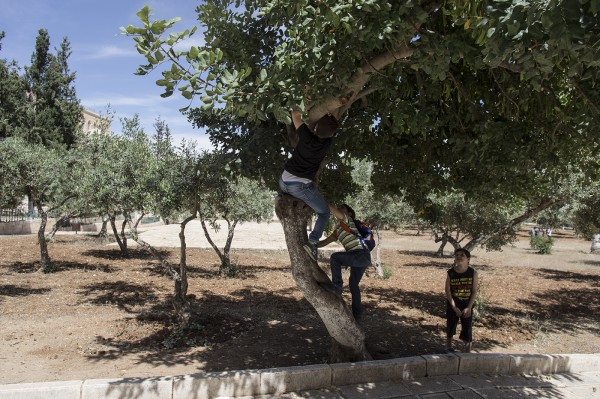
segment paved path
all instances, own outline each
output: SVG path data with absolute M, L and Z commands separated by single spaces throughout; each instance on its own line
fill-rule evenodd
M 0 386 L 0 399 L 35 399 L 48 398 L 71 399 L 125 398 L 138 399 L 219 399 L 232 398 L 257 399 L 382 399 L 405 398 L 438 399 L 444 398 L 461 399 L 486 398 L 542 398 L 583 399 L 600 398 L 600 354 L 539 355 L 457 354 L 453 355 L 430 355 L 366 362 L 338 364 L 326 364 L 257 370 L 230 371 L 170 377 L 134 378 L 16 384 Z
M 485 398 L 489 399 L 538 398 L 558 398 L 569 399 L 600 398 L 600 372 L 588 372 L 576 374 L 559 374 L 536 376 L 520 376 L 463 375 L 430 377 L 404 381 L 390 381 L 342 386 L 338 388 L 297 392 L 278 395 L 256 396 L 252 399 L 298 399 L 302 398 L 321 399 L 392 399 L 399 398 L 408 399 L 412 398 L 433 399 L 466 399 Z

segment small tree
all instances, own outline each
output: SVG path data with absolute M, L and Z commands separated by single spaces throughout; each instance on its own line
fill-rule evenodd
M 242 177 L 237 178 L 227 177 L 224 167 L 218 154 L 206 154 L 202 159 L 202 171 L 203 191 L 200 197 L 199 217 L 207 240 L 220 258 L 220 267 L 218 271 L 222 274 L 233 275 L 236 271 L 231 259 L 230 252 L 236 225 L 241 222 L 253 221 L 258 222 L 271 220 L 273 213 L 273 202 L 274 194 L 262 184 L 254 180 Z M 222 250 L 215 244 L 210 235 L 207 224 L 217 232 L 220 228 L 219 220 L 224 220 L 227 225 L 227 239 Z
M 27 194 L 40 215 L 41 221 L 37 235 L 40 251 L 41 271 L 51 273 L 54 269 L 48 250 L 45 233 L 48 216 L 66 210 L 69 202 L 75 197 L 72 185 L 73 181 L 71 171 L 77 170 L 76 157 L 70 159 L 69 154 L 35 144 L 31 144 L 17 138 L 0 139 L 0 169 L 0 196 L 3 204 L 14 203 Z

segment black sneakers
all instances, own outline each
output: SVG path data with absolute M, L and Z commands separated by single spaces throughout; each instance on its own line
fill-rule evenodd
M 309 242 L 309 243 L 303 245 L 303 247 L 305 250 L 314 261 L 317 261 L 317 249 L 316 245 L 313 244 Z
M 337 287 L 332 284 L 334 283 L 326 282 L 319 282 L 318 285 L 327 291 L 334 294 L 334 295 L 341 296 L 342 294 L 343 289 L 341 287 Z

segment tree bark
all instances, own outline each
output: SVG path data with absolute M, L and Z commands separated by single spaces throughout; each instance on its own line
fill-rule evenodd
M 380 277 L 384 277 L 384 272 L 381 261 L 381 236 L 378 229 L 375 229 L 375 230 L 377 237 L 376 253 L 375 268 L 377 273 Z
M 98 235 L 99 238 L 108 238 L 107 229 L 107 225 L 109 221 L 109 217 L 108 217 L 105 215 L 104 214 L 102 225 Z
M 185 325 L 189 322 L 191 315 L 186 295 L 188 286 L 187 276 L 186 249 L 185 230 L 187 223 L 197 216 L 190 216 L 181 223 L 181 227 L 179 235 L 181 247 L 180 252 L 180 258 L 179 271 L 167 261 L 163 255 L 152 246 L 140 238 L 136 228 L 132 224 L 129 219 L 130 230 L 132 239 L 139 245 L 150 253 L 159 261 L 161 265 L 174 281 L 174 291 L 172 301 L 175 312 L 181 325 Z
M 291 261 L 292 275 L 298 287 L 320 316 L 332 339 L 332 345 L 329 362 L 341 362 L 371 360 L 372 358 L 366 347 L 364 333 L 354 319 L 351 312 L 342 298 L 321 288 L 317 283 L 330 283 L 330 279 L 320 267 L 309 256 L 303 249 L 303 244 L 307 242 L 306 223 L 312 211 L 304 202 L 287 195 L 280 195 L 276 201 L 276 213 L 282 224 Z
M 69 220 L 76 215 L 70 214 L 66 215 L 62 215 L 55 223 L 52 227 L 51 231 L 46 235 L 46 239 L 49 241 L 53 240 L 56 233 L 61 224 Z
M 205 237 L 213 249 L 217 254 L 222 264 L 223 260 L 223 255 L 210 236 L 204 217 L 200 214 L 201 223 L 205 236 Z
M 45 235 L 45 231 L 47 223 L 48 216 L 47 212 L 43 208 L 41 202 L 36 202 L 36 206 L 41 219 L 40 226 L 38 230 L 38 243 L 40 247 L 40 257 L 41 265 L 40 270 L 45 273 L 49 273 L 55 271 L 49 255 L 47 243 Z
M 221 260 L 221 264 L 219 273 L 221 274 L 230 272 L 231 267 L 231 262 L 230 251 L 232 242 L 234 235 L 234 231 L 238 222 L 236 219 L 232 222 L 226 219 L 228 226 L 228 234 L 225 245 L 223 251 L 223 257 Z
M 126 241 L 124 244 L 122 241 L 117 230 L 116 223 L 116 214 L 113 214 L 109 216 L 110 222 L 111 227 L 116 240 L 119 246 L 122 256 L 127 257 L 128 255 Z

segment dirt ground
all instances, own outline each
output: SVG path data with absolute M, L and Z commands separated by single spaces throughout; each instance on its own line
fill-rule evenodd
M 198 315 L 188 330 L 174 330 L 169 299 L 173 291 L 173 283 L 153 258 L 138 248 L 131 249 L 129 258 L 121 258 L 117 247 L 101 242 L 93 235 L 60 234 L 49 246 L 50 254 L 58 269 L 54 274 L 39 273 L 39 253 L 35 236 L 0 236 L 0 361 L 2 368 L 0 384 L 80 379 L 190 374 L 200 372 L 265 368 L 322 363 L 326 362 L 330 340 L 322 322 L 292 280 L 287 252 L 282 250 L 236 249 L 232 257 L 240 269 L 235 277 L 218 276 L 218 258 L 211 249 L 188 248 L 189 298 Z M 483 318 L 474 328 L 474 351 L 489 353 L 600 353 L 600 255 L 589 253 L 590 243 L 576 238 L 567 231 L 555 231 L 556 244 L 552 255 L 539 255 L 530 250 L 525 232 L 516 244 L 496 253 L 475 250 L 470 263 L 480 272 L 485 303 Z M 442 259 L 434 256 L 437 246 L 428 236 L 416 236 L 414 230 L 383 232 L 381 259 L 391 276 L 379 279 L 372 268 L 361 283 L 366 314 L 363 323 L 369 349 L 376 360 L 444 352 L 445 305 L 444 292 L 445 271 L 453 262 L 448 252 Z M 178 262 L 178 248 L 160 248 L 171 261 Z M 320 265 L 327 271 L 329 252 L 322 252 Z M 351 294 L 344 292 L 344 298 L 349 304 Z

